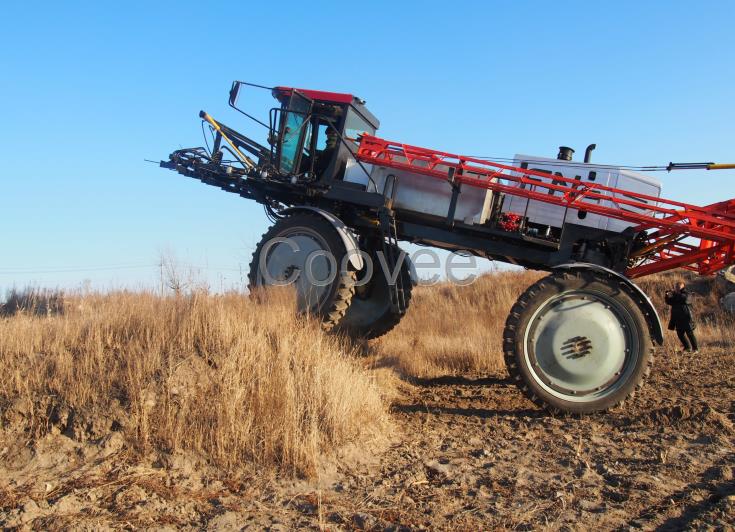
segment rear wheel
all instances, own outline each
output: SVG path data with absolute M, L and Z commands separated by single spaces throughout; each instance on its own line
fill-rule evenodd
M 410 260 L 406 254 L 401 264 L 399 290 L 405 304 L 404 313 L 394 311 L 391 304 L 389 280 L 384 272 L 377 254 L 377 249 L 370 254 L 373 267 L 371 272 L 362 272 L 366 275 L 371 274 L 368 282 L 355 288 L 355 292 L 350 305 L 339 325 L 339 330 L 343 331 L 350 336 L 368 339 L 376 338 L 385 334 L 398 325 L 410 303 L 412 286 L 410 271 Z M 401 249 L 394 245 L 395 256 L 400 257 Z M 390 277 L 394 272 L 387 272 Z
M 354 292 L 355 273 L 345 265 L 346 247 L 333 225 L 321 216 L 308 213 L 298 213 L 280 220 L 264 234 L 253 255 L 249 275 L 249 286 L 251 290 L 258 287 L 289 285 L 295 288 L 299 312 L 313 314 L 322 318 L 323 328 L 329 330 L 336 326 L 341 320 L 348 308 Z
M 509 374 L 528 398 L 553 412 L 588 413 L 605 410 L 621 403 L 635 392 L 649 372 L 652 359 L 652 344 L 645 319 L 635 301 L 623 290 L 619 279 L 593 270 L 554 273 L 534 284 L 521 295 L 509 314 L 504 331 L 504 353 Z

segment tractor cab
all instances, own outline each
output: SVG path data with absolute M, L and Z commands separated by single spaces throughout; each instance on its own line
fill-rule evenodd
M 364 133 L 374 135 L 379 126 L 379 121 L 365 106 L 365 101 L 350 94 L 283 87 L 276 87 L 271 90 L 280 107 L 271 109 L 269 124 L 269 140 L 272 150 L 271 163 L 278 175 L 292 180 L 313 182 L 339 180 L 343 178 L 347 162 L 354 157 L 358 146 L 358 136 Z M 230 103 L 234 108 L 240 82 L 234 82 L 230 97 Z
M 314 180 L 339 180 L 343 178 L 347 161 L 355 156 L 358 144 L 358 136 L 364 133 L 374 135 L 380 123 L 367 109 L 364 101 L 350 94 L 339 93 L 280 87 L 273 89 L 273 95 L 281 104 L 277 133 L 276 162 L 281 173 Z

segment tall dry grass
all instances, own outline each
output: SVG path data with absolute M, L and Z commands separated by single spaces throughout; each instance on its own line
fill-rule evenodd
M 405 375 L 416 377 L 431 377 L 469 373 L 495 373 L 503 370 L 502 333 L 507 315 L 519 295 L 531 284 L 541 277 L 542 273 L 531 271 L 507 271 L 483 275 L 470 285 L 462 286 L 446 283 L 433 286 L 420 286 L 414 289 L 410 310 L 395 330 L 376 342 L 375 349 L 387 362 L 394 365 Z
M 0 407 L 6 430 L 19 429 L 32 438 L 59 429 L 77 438 L 96 438 L 111 430 L 121 430 L 128 444 L 141 452 L 187 450 L 201 453 L 223 468 L 233 468 L 243 463 L 274 464 L 304 474 L 313 471 L 319 454 L 351 441 L 358 441 L 384 430 L 388 419 L 376 384 L 351 355 L 352 347 L 339 338 L 323 334 L 316 323 L 296 318 L 292 298 L 272 293 L 260 302 L 237 295 L 216 296 L 203 293 L 166 298 L 150 294 L 119 293 L 71 299 L 63 315 L 46 318 L 25 314 L 0 319 Z
M 119 429 L 130 446 L 142 452 L 188 450 L 203 454 L 222 467 L 233 468 L 242 463 L 273 464 L 305 474 L 313 471 L 319 455 L 348 442 L 358 442 L 384 431 L 389 422 L 382 396 L 390 392 L 376 384 L 379 372 L 368 374 L 357 356 L 366 353 L 405 376 L 424 377 L 465 374 L 503 375 L 502 333 L 506 317 L 517 296 L 545 273 L 523 271 L 494 273 L 480 278 L 470 286 L 443 285 L 416 288 L 410 311 L 396 329 L 381 339 L 358 347 L 339 337 L 323 334 L 317 323 L 295 317 L 294 302 L 286 295 L 271 292 L 268 297 L 248 299 L 236 294 L 220 296 L 203 293 L 165 297 L 147 293 L 120 293 L 69 298 L 64 303 L 64 314 L 47 317 L 25 312 L 0 319 L 0 416 L 7 431 L 20 430 L 30 439 L 58 429 L 76 438 L 94 438 Z M 713 280 L 673 273 L 642 279 L 639 284 L 651 296 L 666 326 L 668 312 L 662 293 L 681 278 L 689 284 L 699 325 L 697 332 L 704 347 L 727 348 L 735 343 L 735 319 L 719 309 L 718 300 L 724 293 Z M 670 353 L 680 345 L 674 333 L 667 331 L 664 353 Z

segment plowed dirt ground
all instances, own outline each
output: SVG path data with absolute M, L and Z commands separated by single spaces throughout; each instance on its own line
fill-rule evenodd
M 3 449 L 1 524 L 6 528 L 79 529 L 119 528 L 260 529 L 281 530 L 297 528 L 395 530 L 432 529 L 484 530 L 496 528 L 589 530 L 594 529 L 731 529 L 735 523 L 734 383 L 735 355 L 712 338 L 698 355 L 658 353 L 652 377 L 639 396 L 608 414 L 578 418 L 552 418 L 523 398 L 502 372 L 487 376 L 468 375 L 399 382 L 390 409 L 396 429 L 387 443 L 376 442 L 373 451 L 326 458 L 316 481 L 283 481 L 271 473 L 254 472 L 224 479 L 195 456 L 176 455 L 165 460 L 133 461 L 115 433 L 95 443 L 81 443 L 58 432 L 49 434 L 32 449 L 16 444 Z M 366 363 L 378 368 L 382 360 L 373 358 Z

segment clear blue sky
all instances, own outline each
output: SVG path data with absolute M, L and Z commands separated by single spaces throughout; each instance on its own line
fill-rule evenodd
M 0 23 L 0 100 L 2 107 L 0 182 L 2 241 L 0 248 L 0 290 L 14 285 L 77 286 L 86 278 L 98 287 L 154 285 L 159 273 L 152 265 L 166 249 L 182 261 L 209 267 L 203 273 L 214 284 L 235 282 L 268 222 L 258 205 L 143 161 L 164 158 L 175 148 L 201 145 L 200 108 L 238 129 L 246 120 L 226 106 L 227 93 L 232 79 L 356 93 L 383 122 L 379 133 L 386 138 L 463 153 L 505 156 L 521 153 L 554 156 L 560 143 L 582 149 L 596 141 L 595 161 L 622 164 L 667 164 L 670 160 L 735 162 L 735 2 L 394 2 L 88 2 L 64 8 L 60 2 L 6 3 Z M 735 171 L 662 174 L 665 197 L 703 203 L 735 197 Z M 267 110 L 253 99 L 253 112 Z

